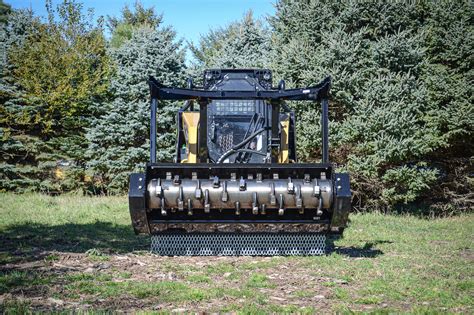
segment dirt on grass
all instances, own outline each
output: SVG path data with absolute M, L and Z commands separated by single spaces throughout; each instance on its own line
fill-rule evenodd
M 333 286 L 338 286 L 350 289 L 348 282 L 340 279 L 316 275 L 319 271 L 297 263 L 295 259 L 280 257 L 164 257 L 149 253 L 129 254 L 96 255 L 62 252 L 37 252 L 35 256 L 37 260 L 24 262 L 10 263 L 0 266 L 0 272 L 5 274 L 20 273 L 25 278 L 24 285 L 13 288 L 7 293 L 0 295 L 0 304 L 17 306 L 18 302 L 35 311 L 100 309 L 133 312 L 141 310 L 187 312 L 185 311 L 202 312 L 224 310 L 232 311 L 234 305 L 238 309 L 258 295 L 256 302 L 265 305 L 270 305 L 276 310 L 290 309 L 296 311 L 314 310 L 330 312 L 332 308 Z M 206 297 L 206 290 L 214 291 L 222 289 L 228 294 L 211 293 L 208 298 L 202 299 L 200 295 L 196 295 L 196 300 L 189 299 L 185 296 L 182 300 L 161 301 L 161 296 L 137 292 L 108 292 L 92 287 L 101 285 L 105 280 L 104 286 L 119 286 L 128 287 L 126 283 L 152 284 L 163 282 L 171 282 L 180 283 L 202 291 Z M 77 282 L 91 286 L 89 291 L 70 285 Z M 360 305 L 359 310 L 367 310 L 374 307 Z M 35 280 L 46 279 L 43 284 Z
M 331 276 L 310 257 L 164 257 L 145 252 L 118 254 L 107 254 L 96 250 L 86 253 L 33 251 L 25 253 L 17 252 L 17 262 L 0 265 L 0 273 L 13 276 L 9 290 L 0 295 L 0 309 L 4 312 L 12 311 L 59 311 L 100 310 L 133 313 L 140 311 L 193 312 L 307 312 L 330 313 L 341 310 L 361 311 L 382 310 L 411 311 L 416 302 L 412 300 L 398 301 L 386 299 L 354 299 L 362 285 L 356 281 L 345 280 L 345 275 Z M 361 257 L 354 255 L 343 258 L 347 264 L 373 259 L 373 257 Z M 466 312 L 470 308 L 461 307 L 448 309 L 457 312 Z M 430 307 L 431 303 L 420 301 L 420 307 Z M 352 251 L 355 249 L 335 248 L 341 252 Z M 154 287 L 161 283 L 167 283 L 168 287 Z M 436 308 L 444 312 L 449 308 Z M 23 263 L 21 257 L 28 257 Z
M 328 255 L 309 257 L 163 257 L 149 253 L 150 238 L 135 236 L 131 228 L 126 199 L 121 197 L 92 198 L 73 196 L 52 197 L 36 194 L 28 195 L 0 194 L 0 313 L 97 311 L 134 313 L 138 312 L 273 313 L 328 313 L 353 311 L 441 313 L 474 313 L 474 266 L 473 262 L 474 226 L 474 214 L 469 214 L 429 220 L 409 215 L 352 214 L 350 226 L 345 230 L 343 239 L 336 240 Z

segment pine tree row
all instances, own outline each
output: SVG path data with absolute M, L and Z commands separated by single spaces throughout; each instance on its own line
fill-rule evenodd
M 265 21 L 255 19 L 250 11 L 240 20 L 202 36 L 199 42 L 188 47 L 180 40 L 172 28 L 163 26 L 161 16 L 137 3 L 133 9 L 125 8 L 120 16 L 94 22 L 91 16 L 82 14 L 80 3 L 67 1 L 53 9 L 49 1 L 47 22 L 40 20 L 27 11 L 11 10 L 1 2 L 0 62 L 2 70 L 0 82 L 1 165 L 0 190 L 59 192 L 81 190 L 105 193 L 120 193 L 126 190 L 128 173 L 144 165 L 148 158 L 148 122 L 149 112 L 147 79 L 151 74 L 165 84 L 183 86 L 187 76 L 192 76 L 199 83 L 201 71 L 206 68 L 268 68 L 274 71 L 275 82 L 285 78 L 288 87 L 311 85 L 330 74 L 333 79 L 330 113 L 330 158 L 352 175 L 354 205 L 360 209 L 378 209 L 413 208 L 444 213 L 473 208 L 474 202 L 472 172 L 474 111 L 473 100 L 473 10 L 471 2 L 348 2 L 279 0 L 276 5 L 276 13 Z M 320 157 L 319 107 L 297 102 L 292 105 L 298 116 L 297 131 L 299 161 L 317 161 Z M 177 103 L 167 102 L 159 105 L 159 161 L 171 161 L 173 157 Z M 191 63 L 184 63 L 187 47 L 193 56 Z M 112 37 L 108 40 L 103 35 L 107 26 Z

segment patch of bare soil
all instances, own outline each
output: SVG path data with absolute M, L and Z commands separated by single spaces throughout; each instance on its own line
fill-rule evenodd
M 465 259 L 471 262 L 471 263 L 474 262 L 474 250 L 473 250 L 469 248 L 465 248 L 460 250 L 460 256 Z
M 37 254 L 38 259 L 32 261 L 30 256 L 25 262 L 12 263 L 0 266 L 0 272 L 7 274 L 20 271 L 25 276 L 32 275 L 31 281 L 21 283 L 0 296 L 0 307 L 14 303 L 20 303 L 35 311 L 99 309 L 132 312 L 140 310 L 161 310 L 181 312 L 191 311 L 195 312 L 216 311 L 224 309 L 230 305 L 244 305 L 255 302 L 255 296 L 246 296 L 246 291 L 251 295 L 259 295 L 262 305 L 290 306 L 298 308 L 312 307 L 320 312 L 331 312 L 335 303 L 342 303 L 333 296 L 333 289 L 327 283 L 334 283 L 339 287 L 350 290 L 352 286 L 344 281 L 320 276 L 324 272 L 300 264 L 294 259 L 274 259 L 267 257 L 164 257 L 146 253 L 142 255 L 133 253 L 108 255 L 103 258 L 91 257 L 85 254 L 60 252 L 42 252 Z M 97 292 L 82 292 L 78 295 L 70 295 L 71 276 L 92 275 L 100 283 L 100 277 L 108 276 L 107 281 L 120 283 L 127 282 L 158 282 L 162 281 L 182 283 L 191 288 L 203 290 L 233 290 L 242 294 L 225 294 L 218 297 L 204 298 L 199 300 L 185 299 L 178 302 L 161 301 L 160 296 L 148 296 L 141 298 L 128 293 L 111 294 L 105 297 Z M 257 274 L 264 278 L 264 282 L 249 288 L 245 286 L 252 274 Z M 187 278 L 194 273 L 207 277 L 211 281 L 195 282 Z M 356 309 L 367 310 L 374 306 L 356 305 Z M 212 269 L 207 274 L 202 271 Z
M 0 295 L 0 303 L 4 305 L 15 303 L 20 303 L 37 311 L 77 309 L 108 309 L 130 311 L 147 309 L 154 310 L 200 311 L 219 310 L 230 304 L 242 304 L 250 297 L 235 297 L 226 295 L 222 298 L 203 299 L 202 301 L 184 301 L 176 303 L 165 303 L 160 301 L 158 297 L 139 298 L 126 294 L 102 298 L 97 294 L 82 294 L 73 298 L 68 295 L 69 276 L 85 274 L 98 275 L 109 275 L 109 281 L 120 282 L 132 281 L 147 282 L 172 281 L 181 282 L 193 288 L 208 289 L 221 287 L 238 290 L 248 279 L 248 275 L 244 273 L 237 278 L 230 276 L 230 272 L 214 272 L 210 274 L 211 283 L 191 283 L 185 279 L 190 273 L 187 269 L 197 271 L 223 264 L 234 266 L 237 271 L 242 264 L 258 265 L 267 263 L 271 258 L 259 257 L 163 257 L 150 254 L 138 255 L 134 254 L 110 255 L 103 261 L 98 261 L 84 254 L 56 252 L 50 253 L 42 252 L 37 254 L 37 260 L 28 259 L 24 262 L 11 263 L 0 266 L 0 272 L 6 274 L 21 273 L 27 280 L 10 287 L 8 292 Z M 266 268 L 258 268 L 258 273 L 266 276 L 268 287 L 253 288 L 267 299 L 269 304 L 305 306 L 315 305 L 322 308 L 327 307 L 330 291 L 320 283 L 329 280 L 308 275 L 308 270 L 294 268 L 282 260 L 282 263 Z M 44 257 L 55 257 L 51 262 Z M 180 266 L 176 270 L 173 266 Z M 120 276 L 126 273 L 127 277 Z

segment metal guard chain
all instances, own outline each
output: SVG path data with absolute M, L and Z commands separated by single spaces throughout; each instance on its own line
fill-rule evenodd
M 326 248 L 326 235 L 318 233 L 190 233 L 184 234 L 159 234 L 151 236 L 151 251 L 162 256 L 309 256 L 324 255 Z

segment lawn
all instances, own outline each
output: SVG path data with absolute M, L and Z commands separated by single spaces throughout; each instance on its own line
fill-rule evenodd
M 126 197 L 101 197 L 93 198 L 69 195 L 54 197 L 35 194 L 24 195 L 0 194 L 0 312 L 98 310 L 169 312 L 183 312 L 196 311 L 257 313 L 280 312 L 298 312 L 302 313 L 350 311 L 421 312 L 449 312 L 472 313 L 474 302 L 474 213 L 447 218 L 427 219 L 406 215 L 361 214 L 351 215 L 351 222 L 342 239 L 336 241 L 334 251 L 326 256 L 314 257 L 161 257 L 148 253 L 149 238 L 135 236 L 130 226 Z

